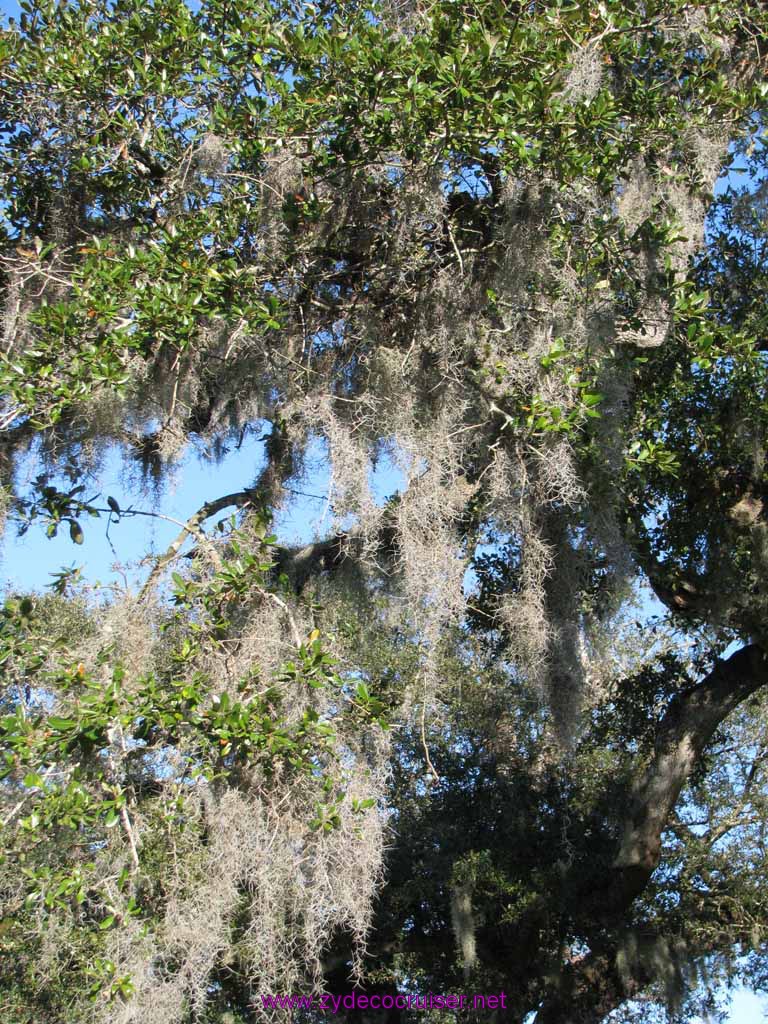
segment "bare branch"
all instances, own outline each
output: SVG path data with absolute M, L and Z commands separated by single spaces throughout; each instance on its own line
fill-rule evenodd
M 207 502 L 183 524 L 182 530 L 165 552 L 156 562 L 139 595 L 139 600 L 143 600 L 148 594 L 167 565 L 177 557 L 185 541 L 191 536 L 202 542 L 210 549 L 214 561 L 220 563 L 220 559 L 211 542 L 202 530 L 201 525 L 204 521 L 226 508 L 233 506 L 241 508 L 251 504 L 257 493 L 252 490 L 244 490 L 225 495 L 212 501 Z

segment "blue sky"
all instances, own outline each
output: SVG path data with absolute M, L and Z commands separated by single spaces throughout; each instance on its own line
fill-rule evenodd
M 123 577 L 112 568 L 119 563 L 132 584 L 143 580 L 148 566 L 139 564 L 144 557 L 162 553 L 180 532 L 181 526 L 205 501 L 252 486 L 264 462 L 264 442 L 247 439 L 239 450 L 232 451 L 220 462 L 206 461 L 190 451 L 157 494 L 141 480 L 136 466 L 125 465 L 116 449 L 105 458 L 101 471 L 80 497 L 84 500 L 96 497 L 92 504 L 103 507 L 107 496 L 115 498 L 120 508 L 159 513 L 168 519 L 126 516 L 108 525 L 107 515 L 98 519 L 80 518 L 85 536 L 83 545 L 75 545 L 64 527 L 54 539 L 45 538 L 44 524 L 35 521 L 21 538 L 10 525 L 0 560 L 0 570 L 9 590 L 38 589 L 51 582 L 50 573 L 75 563 L 89 581 L 109 582 Z M 333 513 L 328 500 L 329 472 L 322 445 L 316 444 L 308 455 L 306 480 L 293 482 L 285 510 L 278 515 L 273 526 L 282 544 L 304 543 L 328 533 L 333 525 Z M 402 481 L 402 475 L 384 458 L 369 476 L 375 499 L 381 502 L 394 493 Z M 17 473 L 22 488 L 40 472 L 40 465 L 30 457 Z M 208 532 L 217 519 L 227 518 L 235 509 L 229 509 L 205 524 Z M 57 478 L 51 481 L 64 490 L 66 483 Z
M 161 553 L 180 531 L 178 525 L 141 517 L 112 525 L 110 532 L 114 553 L 106 537 L 104 520 L 84 520 L 85 541 L 82 546 L 73 545 L 66 530 L 53 540 L 47 540 L 41 527 L 35 524 L 23 538 L 17 539 L 10 533 L 5 542 L 0 573 L 11 590 L 43 587 L 50 579 L 50 573 L 73 563 L 83 567 L 87 579 L 107 581 L 116 577 L 110 568 L 115 559 L 129 564 L 151 551 Z M 180 521 L 187 519 L 205 500 L 250 486 L 263 463 L 263 444 L 253 441 L 228 455 L 220 464 L 206 463 L 191 454 L 179 467 L 175 477 L 160 497 L 158 510 Z M 326 510 L 328 472 L 318 447 L 307 479 L 296 484 L 297 488 L 315 497 L 295 496 L 292 507 L 277 520 L 278 537 L 285 543 L 306 541 L 330 525 Z M 104 464 L 103 471 L 93 489 L 85 491 L 88 498 L 97 491 L 115 497 L 123 510 L 131 505 L 146 511 L 154 508 L 152 493 L 142 489 L 136 480 L 130 485 L 120 459 L 114 454 Z M 734 994 L 727 1024 L 753 1024 L 768 1019 L 768 1001 L 740 988 Z M 392 492 L 400 482 L 390 468 L 385 465 L 372 481 L 378 499 Z M 30 464 L 26 470 L 33 475 L 37 468 Z M 138 572 L 138 580 L 145 576 L 145 569 Z

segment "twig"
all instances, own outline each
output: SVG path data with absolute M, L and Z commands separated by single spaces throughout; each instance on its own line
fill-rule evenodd
M 19 406 L 7 414 L 5 418 L 0 423 L 0 431 L 3 431 L 9 428 L 17 418 L 21 415 L 23 411 L 22 407 Z
M 455 430 L 446 435 L 448 439 L 449 438 L 456 436 L 465 432 L 481 428 L 487 424 L 487 420 L 481 423 L 473 424 L 462 427 Z
M 435 781 L 439 782 L 440 778 L 434 767 L 430 757 L 426 736 L 425 720 L 427 691 L 426 678 L 424 676 L 424 689 L 421 714 L 421 738 L 427 766 Z
M 271 600 L 283 611 L 287 618 L 291 627 L 293 638 L 297 649 L 302 646 L 302 639 L 295 620 L 286 602 L 273 592 L 264 590 L 259 587 L 261 595 Z
M 415 345 L 415 335 L 411 343 L 409 348 L 402 362 L 401 367 L 401 373 L 403 373 L 406 365 L 409 359 Z
M 1 822 L 3 828 L 10 823 L 32 793 L 34 789 L 38 789 L 42 787 L 33 787 L 27 791 Z M 52 774 L 55 764 L 51 764 L 42 775 L 42 779 L 45 780 Z

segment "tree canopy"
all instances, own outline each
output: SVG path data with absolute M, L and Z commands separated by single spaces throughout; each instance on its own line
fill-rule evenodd
M 126 586 L 99 587 L 70 570 L 56 573 L 49 593 L 8 593 L 0 620 L 1 1007 L 14 1024 L 92 1021 L 193 1024 L 321 1015 L 309 1008 L 263 1007 L 262 994 L 356 992 L 390 1008 L 345 1010 L 348 1022 L 446 1020 L 446 1008 L 407 1011 L 393 1004 L 397 993 L 505 992 L 497 1021 L 590 1024 L 616 1011 L 678 1019 L 715 1007 L 716 986 L 739 978 L 766 985 L 766 734 L 768 525 L 764 84 L 768 15 L 760 3 L 403 0 L 342 3 L 22 0 L 20 17 L 0 32 L 0 284 L 4 307 L 0 381 L 0 485 L 10 527 L 88 543 L 93 521 L 162 515 L 164 484 L 188 450 L 216 464 L 232 447 L 250 446 L 262 468 L 235 491 L 207 493 L 174 542 Z M 329 471 L 326 533 L 292 547 L 273 531 L 320 449 Z M 101 492 L 100 469 L 115 450 L 153 486 L 156 510 Z M 743 186 L 712 191 L 735 158 L 746 172 Z M 383 464 L 396 484 L 381 501 L 371 476 Z

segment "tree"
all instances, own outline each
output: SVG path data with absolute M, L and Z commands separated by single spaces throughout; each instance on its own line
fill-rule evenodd
M 237 492 L 208 496 L 138 589 L 106 597 L 59 573 L 51 596 L 10 595 L 2 618 L 4 782 L 4 981 L 9 1020 L 253 1020 L 258 992 L 326 988 L 392 995 L 397 987 L 504 989 L 500 1019 L 589 1022 L 648 994 L 681 1009 L 707 992 L 707 975 L 733 977 L 746 950 L 755 982 L 763 973 L 764 786 L 765 368 L 761 312 L 743 282 L 762 278 L 761 194 L 725 196 L 702 255 L 711 190 L 735 140 L 761 166 L 766 17 L 761 4 L 479 2 L 300 4 L 271 0 L 94 4 L 33 2 L 1 36 L 4 347 L 2 361 L 3 482 L 11 520 L 86 543 L 89 518 L 153 514 L 97 493 L 99 460 L 115 445 L 158 485 L 189 445 L 211 458 L 258 435 L 265 467 Z M 331 467 L 332 530 L 299 550 L 280 545 L 270 527 L 319 442 Z M 650 645 L 624 622 L 639 580 L 646 579 L 667 613 Z M 385 503 L 374 500 L 368 471 L 387 460 L 401 480 Z M 41 473 L 27 490 L 15 470 L 31 453 Z

